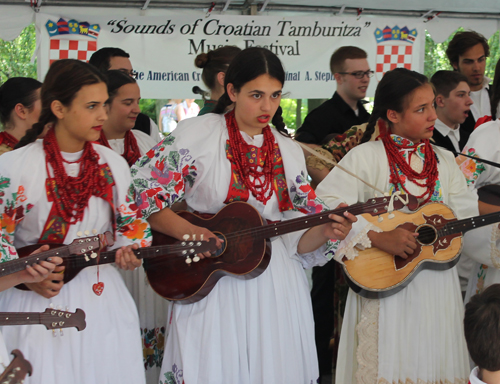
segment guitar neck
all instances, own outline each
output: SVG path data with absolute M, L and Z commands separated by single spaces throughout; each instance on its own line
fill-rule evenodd
M 387 201 L 375 202 L 360 203 L 319 213 L 275 223 L 259 228 L 255 230 L 262 239 L 286 234 L 297 231 L 314 227 L 333 221 L 328 216 L 331 214 L 342 216 L 346 212 L 356 215 L 366 213 L 375 214 L 387 212 L 388 198 Z
M 500 212 L 496 212 L 488 214 L 482 215 L 460 220 L 453 221 L 445 225 L 440 229 L 438 231 L 438 236 L 444 236 L 457 233 L 464 232 L 477 228 L 478 228 L 495 223 L 500 222 Z
M 0 326 L 17 325 L 23 325 L 42 324 L 41 319 L 41 313 L 33 312 L 0 312 Z
M 37 254 L 24 257 L 6 262 L 0 263 L 0 278 L 20 271 L 25 270 L 27 265 L 32 265 L 41 261 L 45 261 L 49 258 L 57 256 L 63 258 L 70 256 L 69 250 L 65 246 L 60 248 L 56 248 Z
M 136 250 L 132 250 L 138 259 L 143 259 L 152 258 L 160 255 L 171 254 L 179 254 L 182 250 L 186 248 L 186 245 L 176 244 L 170 245 L 162 245 L 140 248 Z M 94 263 L 101 265 L 115 262 L 116 256 L 116 250 L 110 251 L 100 252 L 100 255 L 98 257 L 98 263 Z M 83 267 L 89 264 L 84 261 L 80 261 Z

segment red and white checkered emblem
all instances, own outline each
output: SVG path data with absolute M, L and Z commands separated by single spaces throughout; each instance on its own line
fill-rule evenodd
M 97 40 L 83 40 L 70 39 L 72 40 L 64 39 L 51 39 L 50 44 L 49 59 L 51 64 L 55 61 L 61 59 L 77 59 L 83 61 L 88 62 L 93 53 L 97 50 Z
M 412 52 L 413 47 L 412 44 L 402 44 L 399 40 L 397 45 L 387 44 L 380 44 L 377 46 L 376 65 L 376 70 L 375 70 L 377 78 L 380 81 L 384 74 L 388 71 L 400 67 L 412 70 Z

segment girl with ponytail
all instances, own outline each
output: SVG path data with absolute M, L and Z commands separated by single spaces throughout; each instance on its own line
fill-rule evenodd
M 420 272 L 408 286 L 392 296 L 378 300 L 366 299 L 349 290 L 340 342 L 336 373 L 336 382 L 345 384 L 362 383 L 427 383 L 468 382 L 468 357 L 462 326 L 463 306 L 456 268 L 442 271 L 426 270 Z M 367 142 L 350 150 L 339 164 L 379 190 L 391 194 L 397 191 L 416 196 L 421 204 L 429 202 L 441 202 L 450 205 L 460 219 L 478 214 L 477 199 L 469 190 L 451 152 L 430 144 L 436 118 L 433 89 L 424 75 L 400 67 L 386 73 L 376 90 L 373 112 L 364 138 L 371 136 L 377 122 L 380 129 L 381 140 Z M 401 228 L 385 232 L 361 218 L 354 225 L 352 242 L 342 242 L 334 259 L 341 261 L 344 256 L 352 259 L 357 256 L 356 246 L 375 247 L 392 255 L 408 258 L 416 248 L 416 234 Z M 342 201 L 352 204 L 368 201 L 377 192 L 336 166 L 319 185 L 315 191 L 328 205 Z
M 3 130 L 0 134 L 0 154 L 12 150 L 29 129 L 38 121 L 41 109 L 40 93 L 40 89 L 42 85 L 39 81 L 31 78 L 15 77 L 6 81 L 0 88 L 0 121 L 3 126 Z
M 305 163 L 300 147 L 286 134 L 279 107 L 285 75 L 281 62 L 270 50 L 249 47 L 235 57 L 225 75 L 224 92 L 213 113 L 182 121 L 176 130 L 132 167 L 136 188 L 136 201 L 154 229 L 181 240 L 186 233 L 193 237 L 215 238 L 219 248 L 222 243 L 210 230 L 194 225 L 173 213 L 170 208 L 176 201 L 185 200 L 190 210 L 206 214 L 216 214 L 224 205 L 234 201 L 244 201 L 253 206 L 267 220 L 277 222 L 325 209 L 307 183 Z M 314 339 L 314 328 L 308 283 L 303 268 L 326 263 L 334 252 L 335 240 L 344 238 L 351 227 L 352 215 L 345 217 L 335 216 L 336 224 L 329 223 L 311 229 L 273 238 L 271 262 L 263 274 L 253 279 L 244 280 L 228 277 L 221 279 L 207 297 L 195 303 L 173 306 L 169 331 L 166 341 L 160 381 L 182 380 L 187 383 L 248 384 L 272 384 L 281 383 L 300 384 L 317 382 L 319 374 Z M 229 105 L 235 105 L 231 111 L 223 113 Z M 272 121 L 276 128 L 267 125 Z
M 9 243 L 9 247 L 1 247 L 2 258 L 16 257 L 15 249 L 38 243 L 68 244 L 79 237 L 109 231 L 113 232 L 116 252 L 116 266 L 122 269 L 134 269 L 141 264 L 132 251 L 140 245 L 149 245 L 151 235 L 148 224 L 137 216 L 132 201 L 130 172 L 125 160 L 113 151 L 93 142 L 98 139 L 107 118 L 106 105 L 108 94 L 105 79 L 99 71 L 90 65 L 76 60 L 60 60 L 52 63 L 41 89 L 42 111 L 39 120 L 18 144 L 21 148 L 0 156 L 0 173 L 2 177 L 0 206 L 1 238 Z M 8 349 L 19 348 L 30 358 L 34 373 L 26 382 L 31 384 L 104 383 L 145 383 L 137 309 L 114 265 L 104 264 L 83 269 L 68 284 L 64 284 L 65 267 L 59 266 L 43 282 L 26 284 L 28 291 L 13 288 L 0 293 L 0 307 L 4 311 L 18 312 L 27 311 L 43 312 L 50 304 L 73 311 L 81 307 L 86 313 L 87 328 L 82 333 L 72 329 L 64 330 L 64 336 L 53 337 L 52 333 L 35 326 L 16 326 L 3 329 Z M 36 140 L 46 125 L 51 126 L 43 140 Z

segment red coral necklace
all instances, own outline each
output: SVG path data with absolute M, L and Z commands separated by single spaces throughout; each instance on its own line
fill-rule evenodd
M 130 130 L 126 132 L 124 140 L 124 151 L 122 155 L 131 167 L 141 156 L 140 149 L 138 145 L 137 141 L 133 133 Z M 100 139 L 97 142 L 111 149 L 111 147 L 103 131 L 101 131 Z
M 52 195 L 57 212 L 67 223 L 71 225 L 76 223 L 82 219 L 84 210 L 88 204 L 90 197 L 99 193 L 98 188 L 99 156 L 92 146 L 91 142 L 86 142 L 84 146 L 83 153 L 80 159 L 74 162 L 67 161 L 62 157 L 55 134 L 54 129 L 50 129 L 43 140 L 43 146 L 45 153 L 47 172 L 49 178 L 47 182 L 47 193 Z M 64 163 L 75 163 L 80 164 L 79 176 L 75 177 L 68 176 L 64 167 Z M 56 182 L 51 182 L 50 177 L 49 164 L 53 171 L 53 180 Z
M 233 154 L 232 161 L 244 184 L 256 199 L 264 204 L 270 199 L 273 193 L 272 183 L 273 179 L 273 165 L 274 145 L 275 141 L 271 129 L 268 124 L 263 130 L 264 140 L 261 150 L 265 158 L 263 168 L 259 170 L 258 161 L 251 163 L 246 155 L 250 152 L 250 145 L 245 142 L 238 127 L 233 109 L 225 115 L 228 130 L 230 146 Z

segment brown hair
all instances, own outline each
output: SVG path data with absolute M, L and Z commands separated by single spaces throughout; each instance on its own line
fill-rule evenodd
M 41 90 L 41 98 L 42 108 L 39 120 L 32 128 L 27 131 L 25 135 L 16 146 L 17 149 L 35 141 L 42 132 L 47 124 L 56 122 L 57 118 L 53 113 L 51 107 L 52 102 L 56 100 L 60 101 L 64 106 L 70 106 L 77 93 L 83 86 L 106 82 L 105 77 L 96 67 L 78 60 L 70 59 L 57 60 L 51 65 L 43 83 Z
M 214 90 L 216 88 L 217 80 L 217 74 L 220 72 L 226 72 L 230 64 L 234 58 L 241 50 L 239 47 L 233 46 L 224 46 L 215 50 L 200 54 L 195 59 L 195 66 L 203 69 L 202 74 L 202 79 L 204 83 L 210 90 Z
M 465 307 L 464 326 L 465 337 L 470 355 L 472 359 L 481 369 L 485 369 L 489 371 L 500 371 L 500 284 L 493 284 L 487 288 L 481 293 L 472 296 L 469 302 Z
M 445 97 L 449 97 L 450 92 L 457 87 L 460 82 L 468 82 L 466 76 L 456 71 L 441 70 L 438 71 L 432 76 L 431 81 L 432 85 L 434 86 L 436 95 L 442 95 Z
M 458 66 L 459 56 L 463 55 L 466 51 L 478 44 L 482 44 L 486 57 L 488 57 L 490 52 L 488 42 L 486 38 L 482 35 L 474 31 L 462 31 L 456 33 L 450 42 L 446 50 L 446 54 L 450 63 L 453 67 L 454 64 Z
M 34 103 L 38 100 L 37 90 L 42 87 L 42 83 L 35 79 L 23 77 L 14 77 L 7 80 L 0 88 L 0 121 L 5 127 L 9 122 L 11 117 L 11 113 L 14 109 L 16 105 L 20 103 L 30 111 L 34 108 Z
M 367 59 L 367 53 L 363 50 L 357 47 L 353 46 L 344 46 L 337 49 L 332 55 L 330 59 L 330 67 L 332 74 L 333 74 L 345 71 L 344 70 L 345 59 Z

